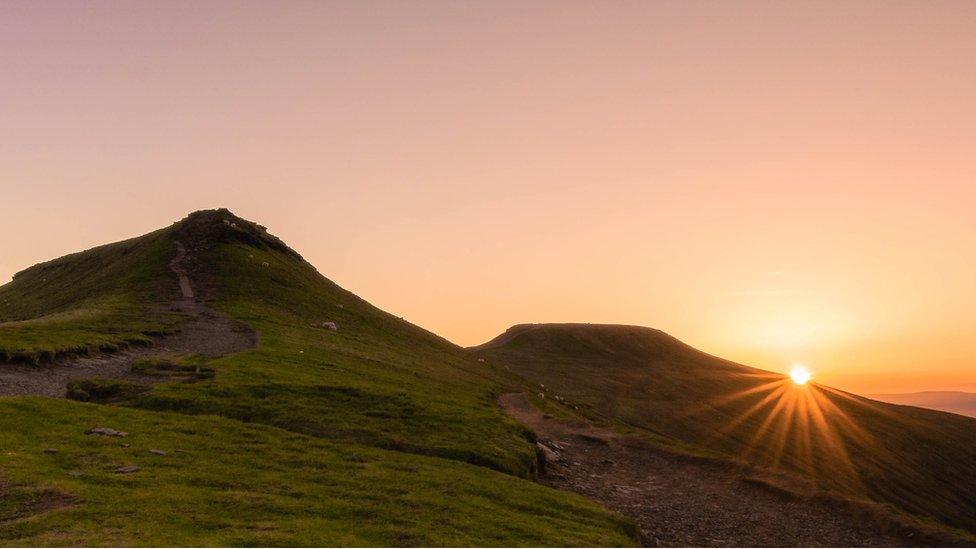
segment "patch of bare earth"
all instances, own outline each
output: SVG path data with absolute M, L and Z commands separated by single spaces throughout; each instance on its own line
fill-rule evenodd
M 156 338 L 151 346 L 131 348 L 125 351 L 97 356 L 62 359 L 52 364 L 35 367 L 17 364 L 0 364 L 0 396 L 35 395 L 65 398 L 68 382 L 85 379 L 117 379 L 144 384 L 150 384 L 162 381 L 160 377 L 136 374 L 131 371 L 134 361 L 148 358 L 199 355 L 213 358 L 255 348 L 258 342 L 258 335 L 246 325 L 219 314 L 195 297 L 195 292 L 183 264 L 187 254 L 182 244 L 177 241 L 176 254 L 170 265 L 171 272 L 179 278 L 181 297 L 168 306 L 171 311 L 185 313 L 187 317 L 176 334 Z
M 521 392 L 502 395 L 498 401 L 503 410 L 535 432 L 539 441 L 539 452 L 545 463 L 539 481 L 551 487 L 579 493 L 631 518 L 639 528 L 644 546 L 786 547 L 793 546 L 841 547 L 968 545 L 967 541 L 947 533 L 933 532 L 922 526 L 907 526 L 898 519 L 886 516 L 876 507 L 814 495 L 807 496 L 777 486 L 778 480 L 756 478 L 756 473 L 730 462 L 686 455 L 666 450 L 637 437 L 623 435 L 580 421 L 555 418 L 542 413 Z
M 71 495 L 52 488 L 34 489 L 22 488 L 6 482 L 0 479 L 0 526 L 13 523 L 46 512 L 76 504 L 76 499 Z

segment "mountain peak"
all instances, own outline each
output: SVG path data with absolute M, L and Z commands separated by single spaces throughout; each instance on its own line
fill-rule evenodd
M 238 216 L 225 207 L 216 209 L 200 210 L 191 213 L 182 220 L 176 223 L 175 237 L 180 240 L 191 250 L 207 249 L 221 243 L 230 243 L 237 242 L 261 248 L 267 248 L 286 253 L 298 259 L 302 259 L 298 253 L 289 247 L 279 238 L 269 233 L 266 227 Z

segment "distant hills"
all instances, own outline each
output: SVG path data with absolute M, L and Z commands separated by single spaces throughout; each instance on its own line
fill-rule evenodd
M 918 407 L 944 411 L 972 417 L 976 417 L 976 393 L 956 391 L 927 391 L 923 392 L 894 394 L 871 394 L 866 396 L 873 399 L 894 404 Z

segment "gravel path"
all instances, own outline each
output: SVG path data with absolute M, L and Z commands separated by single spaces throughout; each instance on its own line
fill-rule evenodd
M 750 480 L 742 468 L 725 462 L 671 453 L 637 438 L 626 436 L 579 421 L 558 419 L 543 414 L 520 392 L 500 396 L 499 404 L 504 411 L 533 430 L 540 440 L 540 452 L 547 456 L 545 469 L 539 478 L 542 483 L 556 488 L 577 492 L 633 519 L 640 530 L 645 546 L 777 547 L 784 546 L 845 547 L 951 545 L 961 541 L 893 525 L 872 515 L 877 509 L 856 510 L 854 505 L 842 505 L 826 500 L 793 495 Z
M 53 364 L 38 367 L 10 364 L 0 364 L 0 397 L 22 395 L 40 395 L 54 397 L 65 397 L 67 383 L 74 380 L 98 378 L 122 379 L 147 384 L 165 380 L 158 377 L 133 374 L 131 368 L 133 362 L 144 358 L 182 356 L 200 354 L 209 357 L 216 357 L 254 348 L 258 342 L 257 334 L 247 326 L 219 314 L 194 298 L 193 286 L 182 263 L 187 253 L 182 243 L 176 242 L 176 255 L 169 265 L 170 269 L 179 279 L 182 297 L 170 306 L 171 310 L 187 313 L 190 318 L 180 326 L 177 334 L 156 339 L 152 346 L 133 348 L 123 352 L 92 357 L 83 357 L 61 360 Z

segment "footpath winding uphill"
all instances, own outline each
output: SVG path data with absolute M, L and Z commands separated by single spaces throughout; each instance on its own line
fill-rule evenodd
M 157 338 L 151 347 L 135 347 L 122 352 L 88 357 L 67 358 L 41 367 L 7 364 L 0 368 L 0 396 L 35 395 L 54 397 L 65 397 L 68 384 L 73 381 L 85 379 L 116 379 L 145 384 L 160 382 L 162 378 L 132 373 L 132 366 L 135 361 L 150 358 L 201 355 L 212 358 L 254 348 L 258 342 L 257 334 L 247 326 L 221 315 L 196 298 L 192 283 L 184 264 L 187 254 L 185 247 L 177 240 L 175 256 L 169 264 L 170 269 L 178 278 L 181 296 L 169 305 L 169 310 L 186 314 L 187 318 L 179 327 L 179 331 L 173 335 Z
M 636 437 L 626 436 L 577 420 L 559 419 L 543 414 L 521 393 L 509 393 L 498 398 L 501 409 L 536 432 L 546 463 L 540 481 L 552 487 L 577 492 L 633 519 L 640 530 L 646 546 L 834 546 L 939 546 L 966 545 L 965 541 L 900 523 L 893 517 L 885 517 L 881 509 L 793 494 L 744 473 L 742 468 L 726 462 L 670 452 Z

